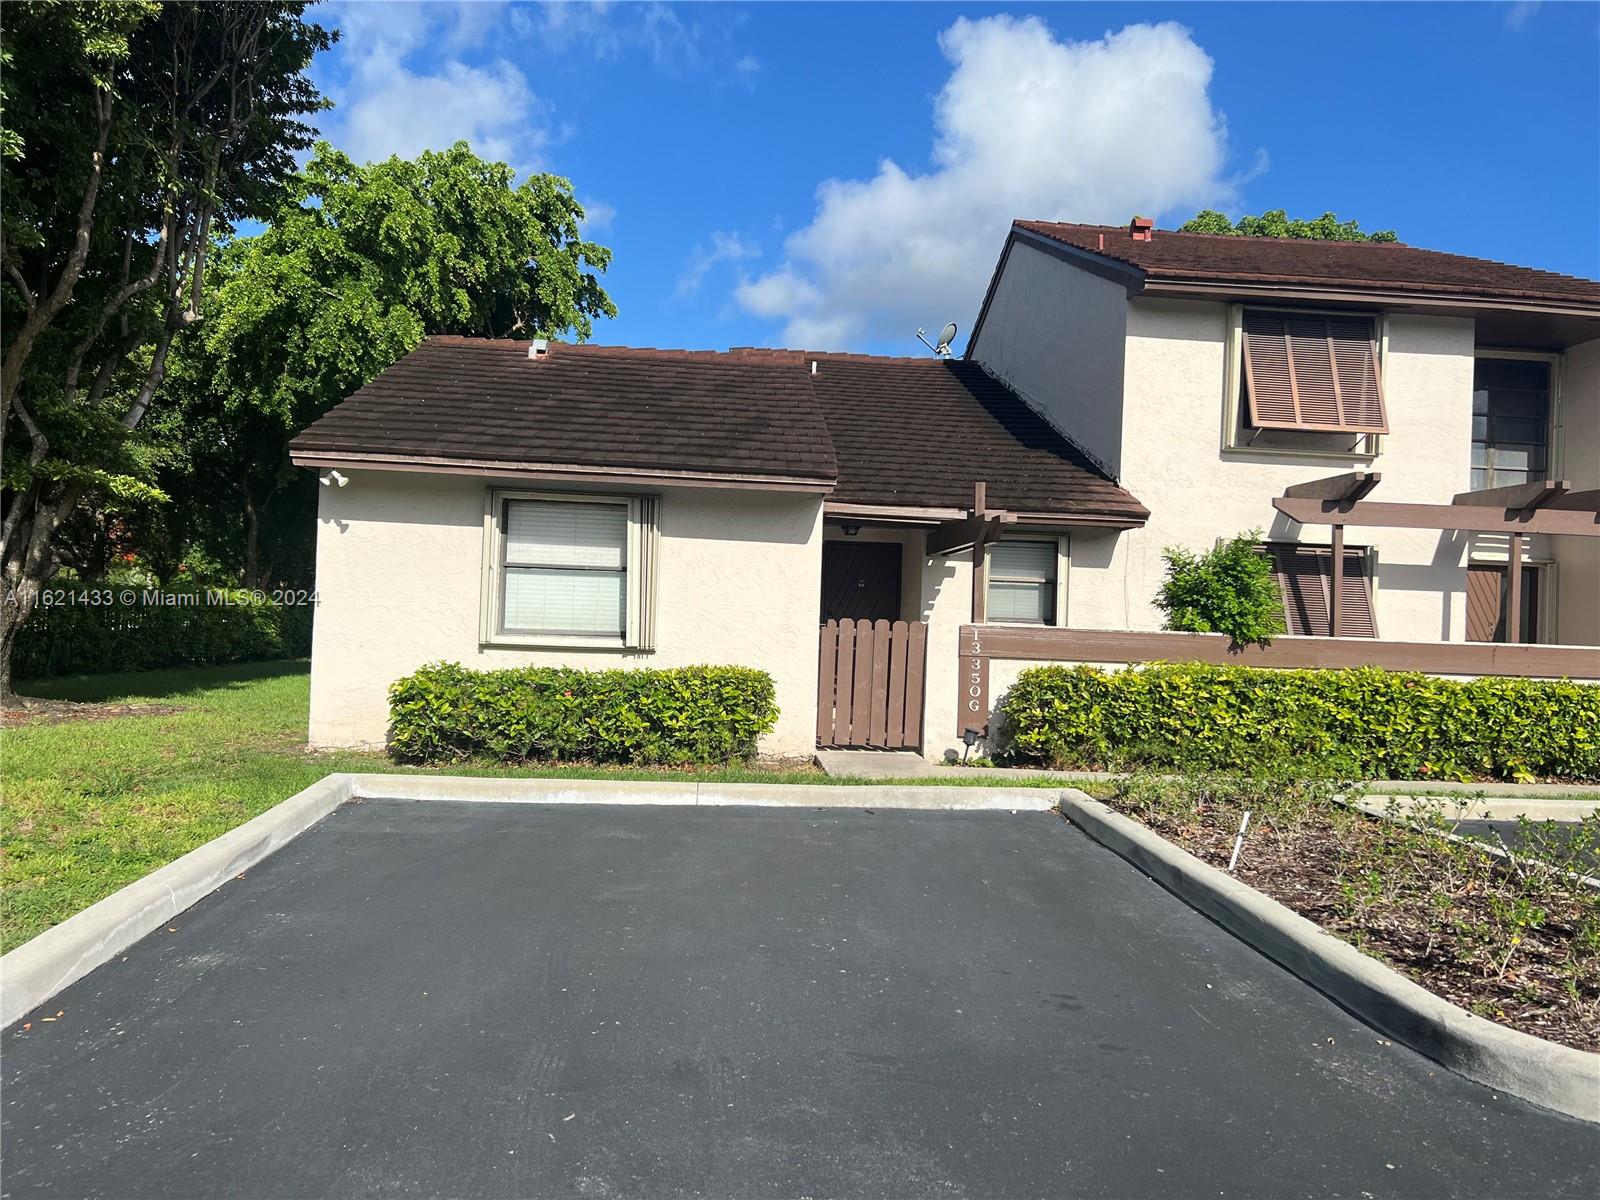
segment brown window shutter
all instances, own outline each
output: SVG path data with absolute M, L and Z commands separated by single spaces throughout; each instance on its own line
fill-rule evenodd
M 1377 633 L 1371 587 L 1371 559 L 1364 549 L 1346 547 L 1342 580 L 1341 619 L 1342 636 L 1376 638 Z M 1331 552 L 1324 557 L 1329 565 L 1329 577 L 1331 586 Z
M 1327 635 L 1331 625 L 1322 560 L 1311 549 L 1290 545 L 1275 545 L 1271 551 L 1283 601 L 1288 632 L 1297 635 Z
M 1356 433 L 1387 433 L 1373 319 L 1247 309 L 1243 315 L 1245 377 L 1250 423 L 1254 427 Z
M 1388 433 L 1374 323 L 1370 318 L 1329 317 L 1327 321 L 1336 375 L 1340 392 L 1343 422 L 1347 428 L 1375 433 Z
M 1246 310 L 1243 316 L 1245 374 L 1251 424 L 1259 427 L 1298 428 L 1300 421 L 1288 339 L 1282 315 L 1278 313 Z
M 1499 566 L 1469 566 L 1466 575 L 1466 637 L 1469 642 L 1495 642 L 1502 615 L 1502 590 L 1505 573 Z
M 1332 578 L 1330 548 L 1289 544 L 1273 544 L 1268 547 L 1280 588 L 1288 633 L 1309 636 L 1332 636 L 1331 594 Z M 1377 637 L 1371 587 L 1370 558 L 1362 547 L 1346 547 L 1341 598 L 1341 617 L 1344 637 Z

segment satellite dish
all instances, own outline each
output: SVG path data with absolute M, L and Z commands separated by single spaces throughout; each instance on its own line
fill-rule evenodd
M 940 358 L 946 358 L 951 357 L 950 344 L 957 335 L 958 328 L 955 322 L 949 322 L 941 331 L 937 343 L 930 343 L 924 335 L 924 330 L 920 327 L 916 333 L 917 338 Z

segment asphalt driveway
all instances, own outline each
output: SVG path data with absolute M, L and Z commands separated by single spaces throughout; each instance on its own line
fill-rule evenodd
M 352 804 L 50 1003 L 65 1016 L 3 1033 L 3 1191 L 8 1196 L 1117 1196 L 1592 1196 L 1600 1186 L 1600 1131 L 1473 1085 L 1376 1035 L 1051 814 L 565 807 L 371 802 Z

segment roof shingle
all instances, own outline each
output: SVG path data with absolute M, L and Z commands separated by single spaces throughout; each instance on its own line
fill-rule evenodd
M 434 336 L 303 431 L 290 446 L 297 455 L 355 454 L 531 467 L 566 465 L 648 472 L 732 474 L 835 483 L 832 500 L 898 507 L 967 508 L 978 480 L 987 482 L 990 506 L 1017 511 L 1141 521 L 1149 513 L 1017 396 L 975 363 L 745 348 L 720 353 L 556 344 L 538 361 L 527 358 L 527 342 Z
M 528 358 L 528 342 L 434 336 L 304 430 L 290 445 L 294 453 L 355 453 L 529 465 L 564 465 L 657 472 L 749 475 L 828 482 L 837 476 L 834 453 L 805 374 L 780 364 L 715 355 L 557 346 L 538 360 Z
M 1556 303 L 1600 307 L 1600 282 L 1551 272 L 1394 243 L 1347 242 L 1187 233 L 1158 229 L 1149 242 L 1133 241 L 1126 227 L 1017 220 L 1015 228 L 1140 268 L 1152 284 L 1167 281 L 1316 286 L 1355 291 L 1449 295 L 1496 301 Z

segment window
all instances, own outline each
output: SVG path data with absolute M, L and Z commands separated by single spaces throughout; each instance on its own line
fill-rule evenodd
M 1387 432 L 1380 374 L 1376 322 L 1372 316 L 1304 313 L 1277 310 L 1245 309 L 1242 318 L 1245 399 L 1248 424 L 1253 428 L 1347 433 L 1378 434 Z
M 1295 635 L 1333 636 L 1331 595 L 1332 585 L 1332 547 L 1270 542 L 1263 548 L 1273 564 L 1283 603 L 1288 632 Z M 1341 594 L 1340 637 L 1377 637 L 1372 601 L 1370 553 L 1363 547 L 1345 547 Z
M 1480 358 L 1476 360 L 1473 399 L 1473 431 L 1471 487 L 1475 490 L 1519 484 L 1544 478 L 1548 469 L 1551 398 L 1551 364 L 1545 360 Z
M 1059 544 L 1057 540 L 1018 541 L 1002 540 L 987 547 L 987 590 L 986 613 L 988 621 L 1030 623 L 1052 625 L 1057 624 L 1057 591 Z
M 656 500 L 649 498 L 622 498 L 493 492 L 486 527 L 489 551 L 483 640 L 543 644 L 613 645 L 650 648 L 651 575 L 654 557 Z

